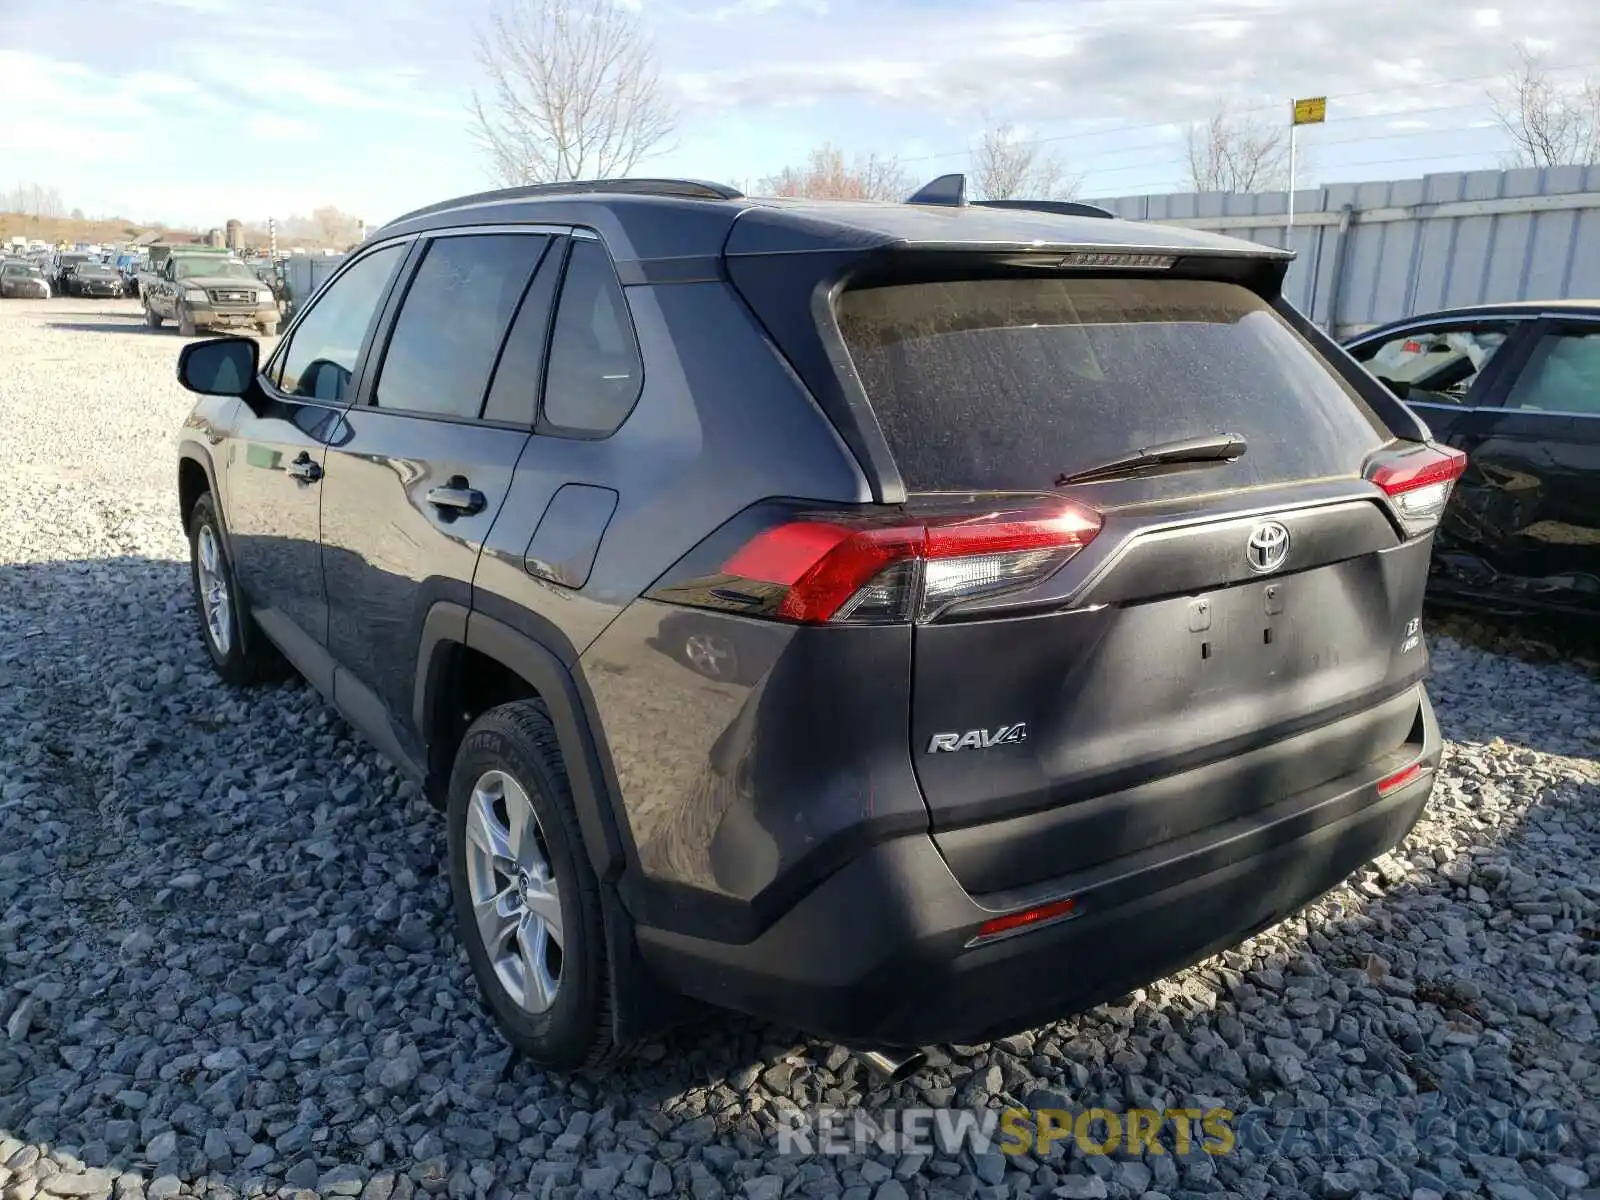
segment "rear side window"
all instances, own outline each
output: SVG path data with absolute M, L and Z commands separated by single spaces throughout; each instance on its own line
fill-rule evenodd
M 433 240 L 407 289 L 393 331 L 376 388 L 375 403 L 382 408 L 468 419 L 477 419 L 502 340 L 549 239 L 542 235 L 507 234 L 439 237 Z
M 1174 279 L 1061 278 L 932 282 L 847 291 L 837 301 L 837 321 L 907 488 L 911 491 L 1049 489 L 1056 478 L 1154 444 L 1216 433 L 1243 434 L 1249 451 L 1235 463 L 1144 480 L 1151 496 L 1356 473 L 1366 455 L 1390 437 L 1359 397 L 1259 296 L 1234 284 Z
M 1600 415 L 1600 330 L 1574 329 L 1542 337 L 1504 403 L 1506 408 L 1550 412 Z
M 550 347 L 540 431 L 582 437 L 603 437 L 615 431 L 632 409 L 642 385 L 642 362 L 625 299 L 606 249 L 596 240 L 574 239 L 558 302 Z
M 561 270 L 562 248 L 559 242 L 545 257 L 521 302 L 502 350 L 484 407 L 483 418 L 531 427 L 535 424 L 538 394 L 542 375 L 550 313 Z

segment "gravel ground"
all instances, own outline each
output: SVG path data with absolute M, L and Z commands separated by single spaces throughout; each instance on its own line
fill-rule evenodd
M 137 327 L 135 304 L 52 301 L 0 305 L 0 763 L 0 1198 L 209 1195 L 518 1197 L 525 1196 L 936 1196 L 1412 1196 L 1571 1197 L 1600 1182 L 1600 692 L 1592 666 L 1493 626 L 1434 620 L 1434 696 L 1450 743 L 1433 805 L 1403 848 L 1293 920 L 1120 1004 L 989 1046 L 940 1048 L 914 1080 L 885 1089 L 834 1047 L 747 1020 L 717 1020 L 646 1048 L 640 1063 L 606 1079 L 549 1078 L 510 1058 L 480 1010 L 449 926 L 441 820 L 304 686 L 233 692 L 213 679 L 195 631 L 173 486 L 173 437 L 188 403 L 171 377 L 179 339 Z M 1458 1138 L 1347 1139 L 1332 1149 L 1263 1154 L 1113 1157 L 901 1153 L 892 1146 L 849 1157 L 779 1156 L 776 1122 L 823 1105 L 1211 1106 L 1277 1114 L 1380 1110 L 1400 1121 L 1443 1109 L 1517 1123 L 1537 1135 L 1506 1151 Z

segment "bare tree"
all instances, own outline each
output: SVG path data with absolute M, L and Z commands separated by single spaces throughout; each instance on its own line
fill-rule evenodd
M 901 200 L 913 189 L 908 176 L 895 156 L 859 155 L 848 163 L 841 148 L 829 142 L 811 152 L 804 166 L 785 168 L 776 175 L 761 179 L 760 191 L 775 196 L 867 200 Z
M 1191 124 L 1187 131 L 1187 161 L 1190 187 L 1193 191 L 1243 193 L 1281 189 L 1288 185 L 1288 140 L 1286 130 L 1270 122 L 1248 116 L 1234 114 L 1224 107 L 1218 110 L 1207 122 Z
M 314 242 L 321 245 L 344 246 L 359 239 L 361 223 L 358 217 L 346 213 L 333 205 L 315 208 L 309 217 L 297 213 L 280 222 L 278 233 L 280 237 Z
M 1001 123 L 984 129 L 980 144 L 972 153 L 972 176 L 977 191 L 982 199 L 1011 199 L 1016 198 L 1066 200 L 1075 198 L 1082 184 L 1082 178 L 1071 174 L 1061 158 L 1042 149 L 1039 143 L 1018 138 L 1011 123 Z
M 66 215 L 67 209 L 58 189 L 34 183 L 18 183 L 15 187 L 0 194 L 0 211 L 15 213 L 35 217 L 58 218 Z
M 473 93 L 472 130 L 489 159 L 494 177 L 505 186 L 622 176 L 669 138 L 675 126 L 675 112 L 660 81 L 653 46 L 633 13 L 611 0 L 494 0 L 487 31 L 478 36 L 476 56 L 488 79 L 487 94 Z
M 1600 81 L 1590 78 L 1566 88 L 1553 81 L 1541 58 L 1532 53 L 1524 43 L 1517 43 L 1514 48 L 1519 64 L 1498 87 L 1490 90 L 1489 99 L 1496 119 L 1513 140 L 1514 148 L 1508 165 L 1539 167 L 1593 163 L 1600 160 Z

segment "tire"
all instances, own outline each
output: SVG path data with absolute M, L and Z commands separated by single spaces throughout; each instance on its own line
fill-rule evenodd
M 228 683 L 240 686 L 283 678 L 288 672 L 287 663 L 264 635 L 255 626 L 241 604 L 242 600 L 227 553 L 212 494 L 206 492 L 197 500 L 191 512 L 188 529 L 191 560 L 191 588 L 201 636 L 217 674 Z M 208 594 L 215 596 L 211 584 L 221 581 L 220 608 L 213 610 L 208 603 Z
M 484 1001 L 506 1040 L 537 1066 L 558 1071 L 600 1068 L 621 1054 L 612 1037 L 611 990 L 598 883 L 586 853 L 556 733 L 541 702 L 521 700 L 494 708 L 474 722 L 464 737 L 452 771 L 447 808 L 448 864 L 457 928 Z M 532 879 L 537 908 L 524 906 L 509 872 L 491 869 L 482 848 L 484 824 L 474 815 L 487 813 L 509 849 L 517 850 L 507 807 L 526 799 L 534 819 L 515 859 L 528 868 L 519 873 Z M 557 960 L 547 951 L 550 940 L 560 948 L 557 969 L 547 971 L 555 985 L 552 997 L 534 994 L 526 1005 L 501 974 L 503 969 L 526 980 L 529 953 L 538 953 L 547 969 Z M 514 910 L 501 925 L 512 932 L 493 957 L 475 914 L 474 896 L 506 896 Z M 551 889 L 559 912 L 560 929 L 537 938 L 538 909 L 552 909 Z
M 160 329 L 163 323 L 163 318 L 150 307 L 147 300 L 144 305 L 144 314 L 146 325 L 153 330 Z
M 197 329 L 187 310 L 180 304 L 176 310 L 177 331 L 180 336 L 190 338 L 197 336 Z

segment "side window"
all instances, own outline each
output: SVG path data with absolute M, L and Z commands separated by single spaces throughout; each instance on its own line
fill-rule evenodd
M 473 419 L 478 418 L 485 390 L 510 321 L 550 240 L 546 235 L 496 234 L 441 237 L 432 240 L 408 288 L 395 323 L 373 397 L 379 408 Z
M 1600 415 L 1600 331 L 1575 329 L 1541 337 L 1504 403 L 1504 407 L 1536 411 Z
M 1431 331 L 1414 330 L 1383 343 L 1361 347 L 1355 355 L 1372 373 L 1404 399 L 1439 404 L 1463 404 L 1482 370 L 1506 340 L 1512 326 L 1506 323 L 1492 323 L 1476 326 L 1457 326 Z
M 376 250 L 353 264 L 320 295 L 293 332 L 289 344 L 280 357 L 276 376 L 269 376 L 276 386 L 289 394 L 328 401 L 341 401 L 351 380 L 359 352 L 389 280 L 404 255 L 406 246 L 395 245 Z
M 606 249 L 596 240 L 573 240 L 555 317 L 539 430 L 545 432 L 582 437 L 603 437 L 615 431 L 632 409 L 642 387 L 642 361 L 624 296 Z
M 483 419 L 508 422 L 531 428 L 535 420 L 551 313 L 561 273 L 564 246 L 558 242 L 546 255 L 522 300 L 501 353 L 483 410 Z

